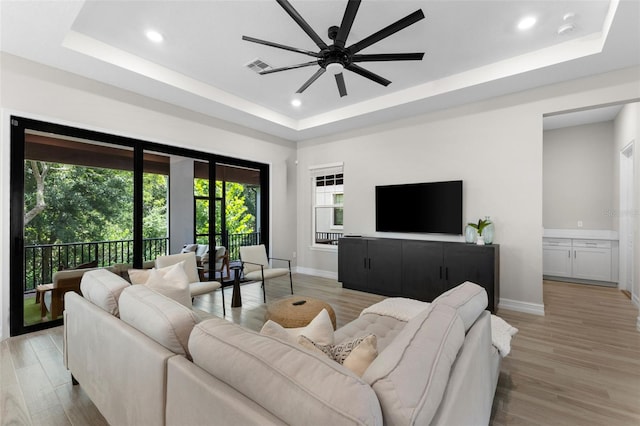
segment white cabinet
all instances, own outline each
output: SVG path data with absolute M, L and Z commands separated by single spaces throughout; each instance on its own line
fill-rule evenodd
M 574 278 L 587 279 L 601 281 L 612 281 L 612 264 L 611 241 L 587 240 L 573 240 L 573 266 L 572 270 Z
M 572 273 L 572 247 L 570 239 L 544 239 L 543 244 L 543 271 L 544 275 L 563 277 L 571 277 Z
M 607 282 L 617 281 L 617 276 L 614 272 L 615 266 L 615 257 L 612 253 L 612 241 L 608 240 L 571 239 L 566 238 L 543 238 L 543 272 L 544 276 L 560 277 Z

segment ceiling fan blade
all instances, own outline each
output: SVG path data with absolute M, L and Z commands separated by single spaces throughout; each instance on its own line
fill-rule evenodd
M 390 54 L 375 54 L 353 55 L 352 62 L 364 62 L 387 61 L 403 61 L 422 60 L 425 53 L 392 53 Z
M 339 92 L 340 96 L 343 97 L 347 95 L 347 93 L 344 78 L 343 73 L 340 73 L 335 75 L 335 77 Z
M 344 47 L 347 38 L 350 32 L 351 28 L 356 16 L 361 0 L 349 0 L 344 13 L 343 18 L 336 37 L 334 42 L 335 46 Z
M 325 72 L 325 69 L 321 67 L 316 72 L 313 76 L 302 85 L 296 92 L 297 93 L 301 93 L 305 90 L 314 82 Z
M 276 43 L 247 36 L 242 36 L 242 39 L 246 41 L 252 42 L 269 46 L 286 50 L 300 53 L 315 57 L 318 56 L 316 52 L 306 50 L 284 45 Z
M 316 44 L 320 49 L 324 49 L 328 47 L 327 45 L 304 19 L 296 10 L 287 0 L 276 0 L 280 5 L 291 17 Z
M 365 48 L 409 26 L 417 22 L 425 17 L 421 9 L 416 11 L 377 32 L 354 44 L 348 47 L 351 53 L 356 53 Z
M 345 67 L 347 69 L 384 86 L 387 86 L 392 82 L 388 80 L 353 63 Z
M 265 70 L 258 73 L 261 75 L 268 74 L 283 71 L 299 68 L 315 65 L 319 65 L 317 61 L 310 61 L 312 62 L 303 63 L 284 67 L 269 69 L 271 70 Z

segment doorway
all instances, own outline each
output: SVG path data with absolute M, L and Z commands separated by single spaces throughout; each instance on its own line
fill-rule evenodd
M 621 150 L 620 155 L 620 209 L 619 213 L 620 223 L 620 274 L 619 289 L 632 293 L 632 300 L 638 302 L 638 295 L 634 283 L 634 240 L 633 236 L 635 224 L 635 217 L 633 213 L 634 199 L 633 183 L 634 179 L 634 140 Z

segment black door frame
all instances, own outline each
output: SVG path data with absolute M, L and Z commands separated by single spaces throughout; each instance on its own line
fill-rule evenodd
M 134 246 L 134 267 L 139 269 L 142 265 L 143 232 L 142 228 L 143 212 L 142 200 L 144 152 L 150 151 L 208 161 L 209 165 L 209 179 L 215 183 L 215 164 L 221 162 L 237 166 L 260 170 L 260 181 L 262 196 L 261 211 L 261 239 L 268 247 L 269 237 L 269 165 L 252 161 L 189 149 L 176 147 L 137 139 L 11 115 L 10 120 L 10 242 L 10 281 L 9 300 L 10 316 L 10 337 L 57 326 L 62 324 L 62 319 L 24 326 L 24 292 L 22 283 L 24 274 L 24 174 L 25 130 L 34 130 L 66 136 L 133 148 L 134 152 L 134 219 L 133 224 Z M 215 223 L 215 203 L 209 203 L 209 219 Z M 209 226 L 209 241 L 215 241 L 215 226 Z

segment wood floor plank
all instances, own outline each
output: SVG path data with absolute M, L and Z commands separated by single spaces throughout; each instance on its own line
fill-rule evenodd
M 56 393 L 69 420 L 72 425 L 77 426 L 89 425 L 94 426 L 108 426 L 107 422 L 102 415 L 91 401 L 82 388 L 82 386 L 63 385 L 56 388 Z
M 31 421 L 28 409 L 16 376 L 8 343 L 5 341 L 0 343 L 0 423 L 3 425 L 30 425 Z

